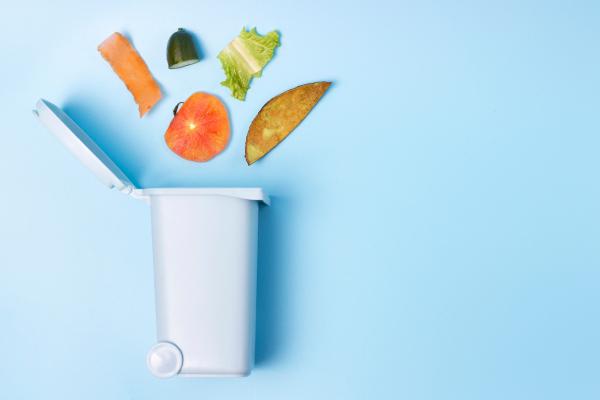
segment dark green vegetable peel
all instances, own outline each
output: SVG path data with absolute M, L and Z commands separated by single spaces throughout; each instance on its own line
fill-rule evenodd
M 170 69 L 174 69 L 183 67 L 199 62 L 199 57 L 194 42 L 193 37 L 186 31 L 183 28 L 179 28 L 178 31 L 172 34 L 168 42 L 167 53 L 167 61 Z

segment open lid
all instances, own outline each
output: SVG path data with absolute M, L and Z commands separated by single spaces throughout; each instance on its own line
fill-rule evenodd
M 59 108 L 55 105 L 45 100 L 41 99 L 36 104 L 36 109 L 32 111 L 39 119 L 45 127 L 49 129 L 74 155 L 100 179 L 100 181 L 110 188 L 114 188 L 129 193 L 134 189 L 134 186 L 123 172 L 119 168 L 89 136 L 67 115 Z

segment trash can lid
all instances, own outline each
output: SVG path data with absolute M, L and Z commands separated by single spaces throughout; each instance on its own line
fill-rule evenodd
M 92 139 L 65 113 L 57 106 L 41 98 L 36 104 L 36 108 L 33 112 L 43 124 L 47 128 L 87 167 L 100 179 L 100 181 L 110 188 L 115 188 L 121 191 L 130 192 L 134 189 L 134 186 L 127 177 L 120 169 Z

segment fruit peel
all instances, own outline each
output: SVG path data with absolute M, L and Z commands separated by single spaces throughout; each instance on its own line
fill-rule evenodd
M 246 161 L 249 166 L 263 157 L 285 139 L 306 117 L 318 102 L 330 86 L 332 82 L 315 82 L 302 85 L 282 93 L 268 101 L 261 109 L 251 124 L 246 138 L 245 155 Z

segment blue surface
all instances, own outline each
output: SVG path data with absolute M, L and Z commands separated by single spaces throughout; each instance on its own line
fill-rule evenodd
M 3 191 L 0 201 L 0 398 L 7 399 L 529 399 L 599 399 L 600 195 L 598 180 L 600 140 L 600 53 L 598 49 L 600 5 L 597 1 L 464 1 L 328 2 L 268 1 L 254 2 L 148 1 L 143 6 L 114 2 L 11 2 L 0 14 L 2 140 L 0 162 Z M 147 205 L 102 187 L 29 113 L 39 96 L 61 105 L 140 186 L 263 186 L 274 198 L 261 217 L 259 276 L 257 367 L 248 379 L 155 380 L 145 369 L 145 353 L 155 339 L 150 223 Z M 174 105 L 197 89 L 215 93 L 225 101 L 232 115 L 233 138 L 225 153 L 205 165 L 182 161 L 165 147 L 162 136 Z M 289 87 L 317 80 L 332 80 L 336 83 L 295 133 L 260 163 L 248 168 L 242 159 L 246 128 L 263 102 Z M 262 77 L 254 81 L 245 103 L 232 99 L 224 87 L 216 53 L 245 26 L 282 32 L 282 46 Z M 164 88 L 167 97 L 141 121 L 132 99 L 96 51 L 97 44 L 114 31 L 126 32 Z M 167 70 L 164 52 L 168 36 L 181 25 L 196 33 L 206 58 L 200 63 L 177 71 Z

